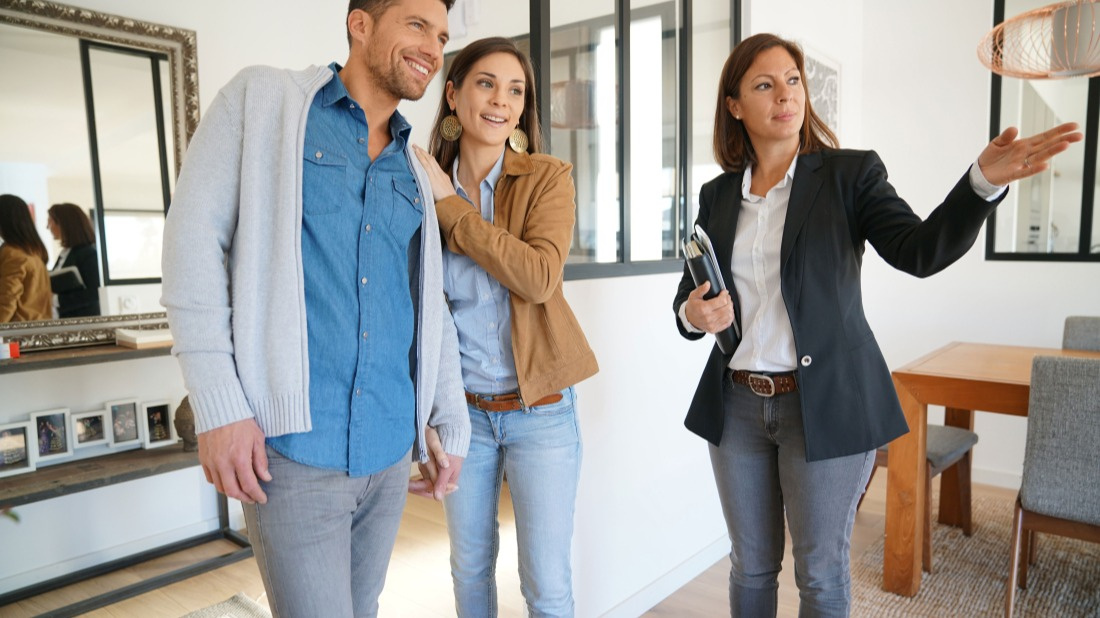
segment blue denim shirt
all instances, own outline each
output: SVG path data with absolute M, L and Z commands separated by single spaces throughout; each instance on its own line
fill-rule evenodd
M 373 162 L 368 155 L 368 128 L 361 106 L 353 100 L 337 75 L 314 97 L 307 117 L 302 185 L 302 249 L 306 306 L 312 431 L 270 438 L 267 443 L 286 457 L 310 466 L 346 470 L 352 476 L 370 475 L 394 464 L 407 453 L 415 437 L 415 400 L 411 352 L 414 339 L 415 310 L 411 287 L 416 275 L 410 271 L 410 245 L 418 244 L 422 213 L 418 189 L 404 152 L 411 127 L 397 111 L 388 123 L 393 140 Z M 335 62 L 330 67 L 335 73 L 341 68 Z
M 459 338 L 463 381 L 467 390 L 480 394 L 498 394 L 517 391 L 518 383 L 512 347 L 509 291 L 469 257 L 444 250 L 444 286 L 449 299 Z M 480 187 L 480 213 L 485 220 L 492 222 L 495 208 L 495 187 L 502 174 L 504 151 Z M 459 183 L 457 176 L 458 162 L 456 157 L 452 171 L 453 182 L 459 195 L 468 200 L 469 196 Z

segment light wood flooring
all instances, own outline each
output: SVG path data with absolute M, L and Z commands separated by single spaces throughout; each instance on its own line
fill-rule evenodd
M 432 501 L 410 496 L 380 602 L 382 616 L 428 618 L 454 616 L 448 560 L 448 546 L 442 508 Z M 98 618 L 175 618 L 194 610 L 216 603 L 242 592 L 264 604 L 264 592 L 255 559 L 248 559 L 86 614 Z M 236 546 L 226 541 L 219 541 L 0 608 L 0 618 L 30 617 L 158 573 L 190 564 L 194 560 L 227 552 Z M 727 588 L 729 561 L 724 558 L 645 614 L 645 618 L 722 616 L 728 614 Z M 501 506 L 501 544 L 498 571 L 500 617 L 519 617 L 524 615 L 518 580 L 514 528 L 511 505 L 505 489 Z M 856 556 L 884 533 L 885 474 L 877 474 L 856 520 L 851 553 Z M 798 598 L 789 549 L 780 578 L 779 600 L 781 617 L 797 617 Z M 992 494 L 1011 501 L 1014 491 L 975 484 L 974 495 Z

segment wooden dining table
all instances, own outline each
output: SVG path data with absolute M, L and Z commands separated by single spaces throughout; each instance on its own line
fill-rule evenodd
M 894 371 L 893 380 L 910 432 L 889 444 L 883 584 L 885 590 L 906 596 L 915 596 L 920 588 L 925 493 L 926 433 L 928 404 L 945 406 L 945 424 L 973 430 L 975 411 L 1027 416 L 1032 362 L 1035 356 L 1068 356 L 1100 359 L 1100 352 L 960 342 L 952 342 Z M 942 474 L 938 522 L 958 526 L 961 522 L 956 470 L 953 466 Z

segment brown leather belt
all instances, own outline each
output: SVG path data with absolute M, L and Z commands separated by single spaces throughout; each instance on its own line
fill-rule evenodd
M 756 394 L 763 397 L 769 397 L 779 394 L 789 393 L 797 390 L 796 372 L 777 373 L 769 374 L 755 373 L 743 370 L 730 370 L 732 382 L 747 386 Z
M 489 412 L 503 412 L 520 410 L 526 407 L 536 407 L 556 403 L 562 400 L 562 393 L 554 393 L 525 406 L 518 393 L 508 393 L 497 395 L 482 395 L 466 392 L 466 401 L 470 404 L 481 410 Z

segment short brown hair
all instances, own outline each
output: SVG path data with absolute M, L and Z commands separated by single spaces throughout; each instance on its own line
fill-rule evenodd
M 533 66 L 530 60 L 515 44 L 511 39 L 500 37 L 489 37 L 472 42 L 456 54 L 449 68 L 444 84 L 451 82 L 456 89 L 461 86 L 475 63 L 482 58 L 495 53 L 506 53 L 516 57 L 523 71 L 525 81 L 524 96 L 524 110 L 521 116 L 519 126 L 528 136 L 529 141 L 527 152 L 538 153 L 542 149 Z M 449 174 L 459 149 L 457 141 L 449 142 L 442 139 L 439 128 L 444 118 L 452 113 L 447 101 L 446 87 L 444 87 L 436 119 L 429 138 L 429 151 L 436 159 L 444 171 Z
M 772 34 L 764 33 L 749 37 L 737 45 L 730 54 L 722 70 L 718 89 L 713 138 L 713 148 L 716 161 L 725 172 L 742 172 L 747 164 L 757 162 L 756 155 L 743 123 L 731 115 L 726 103 L 726 96 L 739 100 L 741 81 L 759 54 L 778 45 L 786 50 L 796 63 L 803 85 L 806 86 L 804 55 L 799 45 Z M 838 147 L 839 143 L 834 133 L 816 113 L 812 107 L 807 88 L 804 119 L 800 137 L 800 154 L 815 152 L 827 147 Z
M 401 0 L 349 0 L 348 12 L 347 13 L 348 17 L 355 10 L 362 10 L 366 12 L 371 16 L 373 20 L 377 21 L 384 12 L 390 7 Z M 456 0 L 441 0 L 449 13 Z M 351 46 L 352 38 L 349 30 L 347 36 L 349 47 Z M 345 19 L 345 27 L 347 20 Z
M 95 243 L 95 235 L 89 218 L 79 206 L 69 203 L 59 203 L 50 207 L 47 214 L 57 226 L 60 233 L 60 243 L 63 248 L 70 248 Z

